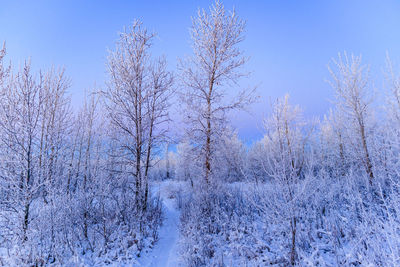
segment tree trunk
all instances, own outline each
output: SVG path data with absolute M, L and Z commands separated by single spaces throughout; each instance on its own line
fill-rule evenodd
M 365 155 L 365 157 L 366 171 L 369 176 L 369 182 L 371 186 L 374 178 L 374 176 L 372 168 L 372 164 L 370 158 L 365 135 L 365 128 L 363 124 L 360 124 L 360 129 L 361 133 L 362 143 Z
M 295 265 L 296 257 L 296 223 L 297 225 L 296 217 L 293 217 L 290 224 L 291 224 L 291 231 L 292 235 L 291 246 L 290 260 L 290 264 L 293 266 Z
M 206 167 L 205 180 L 206 184 L 209 184 L 209 178 L 211 171 L 211 131 L 212 133 L 211 126 L 211 96 L 213 88 L 213 77 L 210 83 L 209 94 L 207 100 L 207 116 L 206 121 L 207 119 L 206 139 L 205 160 L 205 169 Z
M 136 120 L 137 118 L 136 125 L 136 145 L 135 143 L 136 149 L 136 185 L 135 198 L 136 206 L 137 210 L 141 210 L 142 200 L 141 191 L 142 187 L 141 166 L 142 143 L 141 136 L 142 127 L 141 108 L 142 110 L 141 102 L 141 98 L 140 100 L 141 95 L 140 93 L 136 93 L 136 103 L 135 107 L 136 111 Z
M 29 222 L 29 218 L 30 204 L 28 200 L 27 199 L 27 203 L 25 205 L 24 212 L 24 216 L 23 233 L 23 241 L 26 241 L 27 239 L 27 235 L 26 235 L 28 228 Z

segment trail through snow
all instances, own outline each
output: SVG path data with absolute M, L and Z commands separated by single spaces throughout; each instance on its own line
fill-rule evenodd
M 152 250 L 142 255 L 142 260 L 139 260 L 140 266 L 147 267 L 174 267 L 181 266 L 179 263 L 178 250 L 179 230 L 178 226 L 180 213 L 177 209 L 175 205 L 175 198 L 168 198 L 168 194 L 164 190 L 165 184 L 155 185 L 155 192 L 160 192 L 160 196 L 162 200 L 164 207 L 164 219 L 163 224 L 160 229 L 159 235 L 159 239 Z

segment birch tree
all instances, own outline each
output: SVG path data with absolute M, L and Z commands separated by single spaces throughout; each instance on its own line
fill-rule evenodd
M 5 82 L 9 74 L 10 68 L 5 66 L 3 61 L 6 54 L 6 49 L 4 44 L 3 47 L 0 51 L 0 87 L 1 89 Z
M 43 75 L 43 102 L 40 110 L 39 127 L 39 166 L 40 171 L 39 176 L 39 180 L 43 183 L 49 184 L 53 187 L 60 185 L 58 179 L 64 175 L 64 166 L 66 163 L 66 153 L 68 149 L 67 141 L 71 132 L 71 123 L 72 118 L 71 114 L 70 99 L 67 95 L 67 91 L 70 85 L 70 81 L 65 75 L 65 70 L 61 69 L 57 70 L 53 67 Z M 47 202 L 46 196 L 48 193 L 47 187 L 42 189 L 43 200 Z M 49 190 L 53 190 L 51 187 Z
M 216 1 L 209 11 L 199 10 L 197 16 L 192 19 L 192 26 L 190 32 L 193 50 L 193 55 L 180 62 L 181 78 L 185 90 L 183 95 L 183 99 L 187 107 L 186 121 L 189 126 L 188 133 L 195 145 L 199 148 L 204 166 L 204 177 L 206 184 L 210 183 L 209 178 L 212 172 L 212 159 L 219 133 L 227 123 L 227 114 L 230 110 L 243 108 L 253 100 L 252 95 L 253 91 L 243 90 L 230 100 L 231 90 L 237 85 L 240 78 L 247 75 L 242 69 L 247 60 L 239 46 L 244 39 L 245 22 L 238 17 L 235 10 L 227 12 L 220 1 Z
M 399 156 L 400 140 L 399 138 L 400 134 L 400 73 L 396 70 L 395 65 L 388 54 L 386 58 L 385 81 L 385 86 L 388 91 L 386 98 L 385 112 L 387 116 L 387 119 L 384 125 L 381 125 L 381 151 L 384 153 L 379 153 L 382 157 L 381 164 L 386 174 L 390 173 L 394 177 L 398 177 L 397 170 L 400 162 L 398 160 Z
M 40 181 L 38 180 L 37 151 L 37 136 L 39 121 L 41 102 L 42 104 L 41 82 L 37 83 L 32 76 L 29 62 L 26 62 L 21 72 L 17 74 L 1 92 L 1 112 L 2 116 L 0 126 L 2 133 L 1 139 L 3 147 L 2 164 L 4 184 L 9 195 L 7 206 L 16 212 L 18 218 L 19 232 L 21 240 L 27 240 L 26 233 L 28 229 L 30 218 L 30 206 L 34 196 L 40 187 Z
M 105 93 L 107 111 L 112 125 L 117 133 L 117 141 L 120 145 L 121 157 L 130 168 L 129 172 L 134 179 L 136 207 L 145 209 L 148 195 L 148 171 L 150 166 L 153 149 L 162 138 L 164 132 L 162 126 L 168 119 L 168 100 L 171 94 L 172 74 L 166 70 L 166 62 L 163 57 L 153 61 L 150 51 L 155 34 L 148 32 L 138 20 L 130 27 L 121 34 L 114 51 L 110 51 L 108 59 L 108 69 L 110 77 L 108 84 L 108 89 Z
M 392 61 L 389 56 L 387 54 L 386 61 L 385 77 L 386 85 L 390 92 L 388 99 L 389 108 L 388 113 L 390 119 L 395 120 L 399 123 L 400 123 L 400 74 L 395 71 L 394 65 Z
M 332 65 L 328 67 L 331 74 L 332 78 L 329 82 L 332 87 L 335 91 L 336 108 L 348 119 L 353 130 L 356 143 L 355 148 L 361 147 L 360 155 L 358 157 L 362 161 L 371 184 L 374 178 L 373 166 L 370 153 L 369 138 L 368 134 L 371 124 L 371 117 L 372 109 L 371 105 L 373 101 L 370 91 L 371 83 L 369 77 L 369 67 L 362 64 L 361 56 L 356 56 L 352 55 L 349 57 L 345 52 L 343 55 L 339 54 L 338 59 L 334 59 Z
M 305 186 L 304 177 L 307 170 L 307 164 L 308 160 L 305 152 L 308 141 L 313 129 L 307 129 L 304 121 L 302 117 L 302 112 L 298 106 L 291 106 L 288 101 L 290 96 L 286 95 L 283 99 L 278 99 L 274 105 L 271 117 L 266 120 L 264 124 L 267 131 L 265 143 L 267 155 L 263 155 L 267 158 L 265 171 L 276 187 L 271 188 L 273 192 L 266 190 L 264 193 L 267 210 L 264 209 L 265 214 L 269 214 L 271 208 L 278 217 L 270 220 L 283 220 L 284 226 L 289 221 L 290 249 L 290 265 L 294 266 L 296 262 L 296 257 L 297 231 L 300 214 L 301 201 L 305 199 L 302 195 Z
M 348 137 L 348 131 L 345 126 L 345 117 L 341 114 L 341 110 L 335 109 L 337 110 L 329 110 L 328 116 L 324 116 L 324 120 L 321 126 L 321 150 L 322 156 L 321 161 L 328 167 L 329 165 L 329 171 L 332 175 L 336 177 L 345 175 L 350 165 L 350 163 L 354 163 L 354 159 L 348 156 L 349 142 Z
M 27 240 L 27 233 L 31 219 L 30 208 L 32 201 L 55 184 L 54 175 L 61 168 L 59 163 L 60 150 L 64 140 L 62 137 L 65 132 L 65 122 L 64 117 L 68 115 L 65 109 L 61 107 L 65 101 L 65 91 L 68 87 L 68 83 L 62 71 L 55 76 L 52 71 L 45 74 L 39 73 L 38 77 L 32 73 L 30 62 L 26 61 L 20 72 L 11 77 L 6 86 L 3 86 L 0 95 L 0 101 L 1 117 L 0 124 L 2 151 L 2 178 L 6 193 L 9 197 L 5 203 L 8 208 L 14 211 L 17 216 L 21 230 L 20 235 L 22 240 Z

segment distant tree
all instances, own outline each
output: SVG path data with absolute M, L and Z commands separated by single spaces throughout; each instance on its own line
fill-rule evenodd
M 267 137 L 265 137 L 258 141 L 250 147 L 247 155 L 246 168 L 247 176 L 257 184 L 260 182 L 265 182 L 268 178 L 266 170 L 266 159 L 265 155 L 268 153 L 266 149 L 266 145 Z
M 169 144 L 168 141 L 165 145 L 165 155 L 164 153 L 165 161 L 165 177 L 166 179 L 170 179 L 170 160 L 169 155 L 170 157 L 169 152 Z
M 71 114 L 70 99 L 67 95 L 67 91 L 70 85 L 70 81 L 65 75 L 65 69 L 56 70 L 53 68 L 43 75 L 43 96 L 42 94 L 43 102 L 42 107 L 40 107 L 40 135 L 39 170 L 40 168 L 39 178 L 44 183 L 52 186 L 48 189 L 44 187 L 41 193 L 45 202 L 47 202 L 47 198 L 48 190 L 52 190 L 59 185 L 58 179 L 64 175 L 65 153 L 69 149 L 67 141 L 71 132 L 71 122 L 72 118 Z
M 184 140 L 177 145 L 177 154 L 176 173 L 176 177 L 180 180 L 186 181 L 190 181 L 191 186 L 194 187 L 194 176 L 198 174 L 197 171 L 196 156 L 195 158 L 193 148 L 188 141 Z
M 238 137 L 237 132 L 227 129 L 225 133 L 221 133 L 221 139 L 217 150 L 215 153 L 215 171 L 218 172 L 218 178 L 223 181 L 233 182 L 242 181 L 247 177 L 246 167 L 245 164 L 247 152 L 244 145 Z
M 6 67 L 4 64 L 4 58 L 6 54 L 6 48 L 4 44 L 3 47 L 0 51 L 0 88 L 2 87 L 9 74 L 10 70 L 10 67 Z
M 98 96 L 92 94 L 91 97 L 86 100 L 78 118 L 81 120 L 79 124 L 82 128 L 83 134 L 80 143 L 84 145 L 83 157 L 82 158 L 83 162 L 82 176 L 79 188 L 82 194 L 83 218 L 83 234 L 86 240 L 88 237 L 88 219 L 92 202 L 95 192 L 93 192 L 93 187 L 96 171 L 95 173 L 95 168 L 99 168 L 99 160 L 95 160 L 100 156 L 99 146 L 101 145 L 101 140 L 96 140 L 96 136 L 102 136 L 99 129 L 102 121 L 96 120 L 96 115 L 100 114 L 98 104 L 99 99 Z
M 348 144 L 348 131 L 345 126 L 345 117 L 341 114 L 341 110 L 336 109 L 334 110 L 330 110 L 327 116 L 324 116 L 324 120 L 321 125 L 321 137 L 322 147 L 321 147 L 324 158 L 321 158 L 321 162 L 326 163 L 331 168 L 330 172 L 335 176 L 341 176 L 345 175 L 347 167 L 353 160 L 347 155 L 348 153 L 347 149 L 349 149 Z
M 349 58 L 345 52 L 343 55 L 339 54 L 338 59 L 334 59 L 332 66 L 328 67 L 331 74 L 332 78 L 329 82 L 332 87 L 335 91 L 336 108 L 349 120 L 347 127 L 350 128 L 354 135 L 355 146 L 355 148 L 361 147 L 360 155 L 358 156 L 361 160 L 369 177 L 371 185 L 374 177 L 373 167 L 370 152 L 368 133 L 369 128 L 371 125 L 371 118 L 373 98 L 370 91 L 371 83 L 369 79 L 369 66 L 362 65 L 361 56 L 357 56 L 351 55 Z
M 245 22 L 237 17 L 236 11 L 226 12 L 221 1 L 216 1 L 209 11 L 199 10 L 196 18 L 192 19 L 191 35 L 193 51 L 193 55 L 180 62 L 181 78 L 185 89 L 183 97 L 187 107 L 186 121 L 189 125 L 187 130 L 192 142 L 199 148 L 204 159 L 204 177 L 206 184 L 210 183 L 209 178 L 212 171 L 212 160 L 219 133 L 227 123 L 226 113 L 231 110 L 244 108 L 253 101 L 252 91 L 243 90 L 233 99 L 229 99 L 227 89 L 236 85 L 240 78 L 247 75 L 241 69 L 248 60 L 238 46 L 244 39 Z
M 388 54 L 386 58 L 385 81 L 385 86 L 388 91 L 386 98 L 387 105 L 385 105 L 386 120 L 380 125 L 380 132 L 379 136 L 381 137 L 380 144 L 380 153 L 377 153 L 381 160 L 381 164 L 386 174 L 391 173 L 392 177 L 397 177 L 397 171 L 400 163 L 398 155 L 400 146 L 400 73 L 396 70 L 394 62 L 390 58 Z
M 389 56 L 390 55 L 387 55 L 386 62 L 386 66 L 385 77 L 386 85 L 390 91 L 390 95 L 388 97 L 389 108 L 388 111 L 389 118 L 397 120 L 397 123 L 400 123 L 400 74 L 396 73 L 395 69 L 394 68 L 393 63 Z

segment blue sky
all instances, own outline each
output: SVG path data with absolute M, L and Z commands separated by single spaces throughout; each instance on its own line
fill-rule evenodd
M 228 9 L 234 6 L 241 17 L 247 21 L 246 39 L 241 46 L 251 58 L 246 69 L 252 72 L 251 77 L 242 84 L 247 85 L 258 85 L 258 93 L 261 97 L 260 103 L 255 104 L 250 115 L 246 113 L 235 114 L 233 123 L 238 129 L 241 137 L 248 141 L 262 136 L 261 118 L 268 113 L 270 100 L 283 95 L 288 91 L 291 95 L 291 101 L 302 106 L 307 117 L 320 116 L 327 111 L 333 92 L 325 81 L 329 76 L 326 66 L 337 53 L 344 50 L 363 55 L 364 62 L 370 64 L 376 90 L 382 91 L 382 70 L 387 50 L 394 60 L 400 63 L 400 1 L 372 1 L 350 0 L 322 1 L 248 1 L 231 0 L 223 2 Z M 78 107 L 85 90 L 96 84 L 101 87 L 106 79 L 105 64 L 108 48 L 113 48 L 118 33 L 135 19 L 141 19 L 146 27 L 158 33 L 158 37 L 154 50 L 155 55 L 165 54 L 169 62 L 169 69 L 175 70 L 178 58 L 190 53 L 189 29 L 191 16 L 195 16 L 198 7 L 207 8 L 213 1 L 188 0 L 184 1 L 45 1 L 6 1 L 0 0 L 0 42 L 6 41 L 9 59 L 16 65 L 20 64 L 25 58 L 30 57 L 35 68 L 47 68 L 52 65 L 65 67 L 68 75 L 72 81 L 71 93 L 73 104 Z

